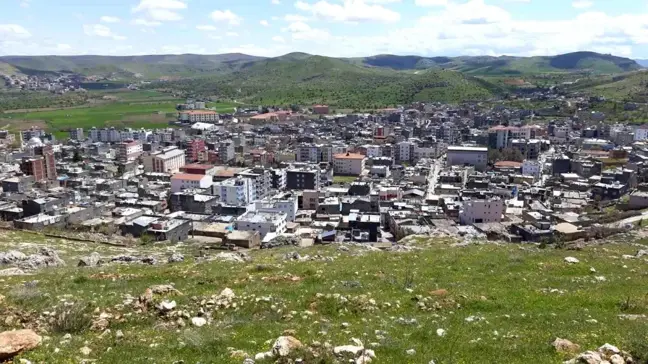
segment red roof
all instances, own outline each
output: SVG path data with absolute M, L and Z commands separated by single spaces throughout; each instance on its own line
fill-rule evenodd
M 366 156 L 361 154 L 355 153 L 345 153 L 341 154 L 336 154 L 334 155 L 334 159 L 356 159 L 354 160 L 360 159 L 364 159 L 367 157 Z
M 495 167 L 498 168 L 519 168 L 523 165 L 522 164 L 521 162 L 511 161 L 500 161 L 495 163 Z
M 179 173 L 172 176 L 171 180 L 184 180 L 195 181 L 199 181 L 206 177 L 205 175 L 191 174 Z

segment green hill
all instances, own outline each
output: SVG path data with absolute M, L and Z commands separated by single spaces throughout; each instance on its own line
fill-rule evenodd
M 520 75 L 532 73 L 569 72 L 616 73 L 638 70 L 642 67 L 632 59 L 591 52 L 575 52 L 556 56 L 542 57 L 513 57 L 509 56 L 493 57 L 488 56 L 466 57 L 431 57 L 409 56 L 383 55 L 361 58 L 347 59 L 353 63 L 373 67 L 389 68 L 399 70 L 428 69 L 428 68 L 447 69 L 481 75 Z
M 491 96 L 499 90 L 489 83 L 454 71 L 442 70 L 426 70 L 414 72 L 400 72 L 388 69 L 363 67 L 338 59 L 319 56 L 290 55 L 279 58 L 260 60 L 243 67 L 237 71 L 224 75 L 167 82 L 153 84 L 152 87 L 171 89 L 193 94 L 210 95 L 263 104 L 292 104 L 326 103 L 343 108 L 376 108 L 418 101 L 432 101 L 455 102 L 474 99 L 483 99 Z
M 648 102 L 648 71 L 637 71 L 618 75 L 610 76 L 601 76 L 581 79 L 565 88 L 570 91 L 576 91 L 595 96 L 602 96 L 612 100 L 644 103 Z

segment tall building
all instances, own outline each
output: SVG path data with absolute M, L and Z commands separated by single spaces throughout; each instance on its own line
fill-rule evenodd
M 141 141 L 128 141 L 117 144 L 116 149 L 116 159 L 120 162 L 125 163 L 129 161 L 132 161 L 136 159 L 141 155 L 143 151 L 143 147 Z
M 26 175 L 33 176 L 35 181 L 42 181 L 46 179 L 44 162 L 44 158 L 40 157 L 35 158 L 24 158 L 20 165 L 20 170 Z
M 220 161 L 224 164 L 228 163 L 236 158 L 234 142 L 231 140 L 226 140 L 220 142 L 217 147 L 217 149 Z
M 186 150 L 186 156 L 189 162 L 193 162 L 198 161 L 200 152 L 206 150 L 206 145 L 205 140 L 201 139 L 193 139 L 187 143 Z
M 160 151 L 152 153 L 144 157 L 144 168 L 146 172 L 171 173 L 175 173 L 179 172 L 180 168 L 184 166 L 186 162 L 185 159 L 185 154 L 184 150 L 181 150 L 176 147 L 169 147 Z
M 221 202 L 228 205 L 239 206 L 247 205 L 256 199 L 256 192 L 254 182 L 250 178 L 236 177 L 235 178 L 231 178 L 221 182 L 215 183 L 212 186 L 212 194 L 218 196 Z
M 69 131 L 69 138 L 72 140 L 84 140 L 84 132 L 83 128 L 71 128 Z
M 57 178 L 55 155 L 52 146 L 48 144 L 43 145 L 33 146 L 33 151 L 34 157 L 30 158 L 26 158 L 21 162 L 20 169 L 24 174 L 34 176 L 35 181 L 54 180 Z M 32 138 L 32 140 L 38 138 Z
M 319 167 L 314 165 L 294 167 L 286 169 L 286 189 L 291 190 L 319 190 L 321 186 L 321 172 Z
M 365 168 L 366 159 L 367 159 L 364 155 L 360 154 L 350 153 L 348 152 L 344 154 L 337 154 L 333 156 L 333 161 L 334 173 L 337 175 L 353 175 L 358 176 L 362 174 Z

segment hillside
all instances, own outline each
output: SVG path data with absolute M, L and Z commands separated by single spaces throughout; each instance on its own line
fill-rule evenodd
M 612 100 L 644 103 L 648 102 L 648 71 L 637 71 L 618 75 L 610 76 L 603 76 L 580 79 L 572 85 L 565 88 L 570 91 L 576 91 L 595 96 L 602 96 Z
M 467 57 L 431 57 L 384 55 L 362 58 L 349 59 L 352 63 L 361 64 L 372 67 L 381 67 L 399 70 L 428 69 L 426 68 L 449 69 L 479 75 L 520 75 L 534 73 L 566 72 L 618 73 L 636 70 L 642 67 L 631 59 L 590 52 L 576 52 L 561 55 L 546 57 L 512 57 L 508 56 L 494 57 L 487 56 Z
M 418 101 L 432 101 L 457 102 L 466 100 L 487 98 L 498 90 L 487 82 L 452 71 L 440 70 L 427 70 L 416 72 L 399 72 L 387 69 L 369 68 L 355 65 L 335 58 L 301 55 L 262 60 L 246 65 L 239 70 L 225 75 L 152 84 L 153 88 L 163 88 L 203 95 L 211 95 L 255 103 L 284 105 L 293 103 L 302 104 L 327 103 L 339 108 L 376 108 Z
M 107 75 L 115 77 L 131 78 L 138 74 L 146 78 L 156 78 L 166 76 L 191 76 L 229 72 L 248 62 L 251 62 L 262 58 L 241 54 L 199 55 L 188 54 L 181 55 L 161 55 L 127 56 L 116 57 L 108 56 L 12 56 L 0 57 L 0 62 L 8 64 L 25 74 L 33 74 L 53 72 L 60 73 L 76 73 L 84 75 Z

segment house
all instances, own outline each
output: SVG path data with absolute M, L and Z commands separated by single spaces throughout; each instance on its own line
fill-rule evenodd
M 202 189 L 209 188 L 212 184 L 212 177 L 208 175 L 177 173 L 171 177 L 171 192 L 174 193 L 180 192 L 187 189 Z
M 474 166 L 476 170 L 482 171 L 486 169 L 488 161 L 488 148 L 484 147 L 464 147 L 452 146 L 447 148 L 447 166 L 467 166 L 465 165 Z
M 286 231 L 287 215 L 284 213 L 249 211 L 239 217 L 236 221 L 236 229 L 242 231 L 248 231 L 259 232 L 262 239 L 269 233 L 275 233 L 280 234 Z
M 464 202 L 459 214 L 459 219 L 461 224 L 468 225 L 478 223 L 501 222 L 504 211 L 504 203 L 501 199 L 497 198 L 498 199 L 470 200 Z
M 160 151 L 154 152 L 149 155 L 143 157 L 144 169 L 146 172 L 169 173 L 177 173 L 186 163 L 184 150 L 179 149 L 176 147 L 169 147 Z
M 336 154 L 333 157 L 333 161 L 334 173 L 337 175 L 341 175 L 358 176 L 362 174 L 365 168 L 365 164 L 367 159 L 364 155 L 360 154 L 347 152 L 348 153 Z

